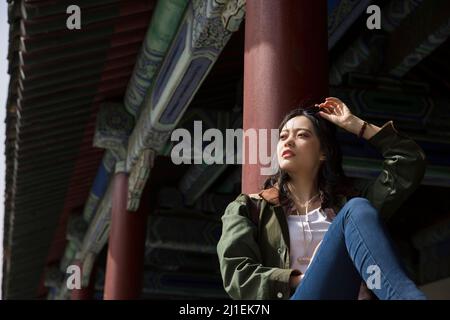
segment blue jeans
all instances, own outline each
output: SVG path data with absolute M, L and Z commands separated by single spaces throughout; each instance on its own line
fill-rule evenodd
M 351 199 L 345 204 L 331 224 L 318 250 L 299 285 L 290 299 L 295 300 L 348 299 L 357 299 L 361 281 L 364 280 L 375 295 L 381 300 L 413 299 L 424 300 L 425 296 L 408 277 L 402 267 L 395 253 L 390 239 L 376 209 L 364 198 L 359 197 Z

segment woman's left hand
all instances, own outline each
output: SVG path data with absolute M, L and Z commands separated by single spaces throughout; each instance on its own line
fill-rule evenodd
M 340 99 L 333 97 L 327 97 L 324 102 L 314 105 L 322 109 L 319 112 L 320 116 L 329 121 L 342 128 L 347 129 L 353 120 L 355 116 L 351 112 L 347 106 Z

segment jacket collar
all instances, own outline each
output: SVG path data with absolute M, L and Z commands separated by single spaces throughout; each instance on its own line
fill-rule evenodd
M 258 193 L 258 195 L 269 203 L 275 206 L 279 206 L 280 205 L 279 196 L 279 190 L 277 186 L 277 185 L 274 186 L 267 189 L 264 189 Z M 347 201 L 346 197 L 345 197 L 341 199 L 342 205 L 335 209 L 331 208 L 327 208 L 323 210 L 326 214 L 329 220 L 333 220 L 340 209 L 340 207 Z M 283 208 L 285 212 L 288 212 L 289 210 L 285 205 Z M 294 210 L 294 208 L 291 208 L 290 210 Z
M 258 194 L 261 198 L 265 199 L 265 200 L 273 205 L 278 205 L 280 204 L 279 199 L 279 189 L 275 186 L 270 188 L 262 190 Z
M 267 189 L 263 189 L 258 195 L 269 203 L 274 206 L 281 206 L 286 214 L 290 214 L 297 209 L 293 208 L 295 207 L 291 207 L 288 205 L 283 205 L 282 207 L 280 202 L 279 195 L 279 191 L 277 183 L 276 185 Z

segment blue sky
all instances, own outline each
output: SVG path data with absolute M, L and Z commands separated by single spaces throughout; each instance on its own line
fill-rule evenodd
M 2 249 L 0 252 L 0 287 L 1 289 L 3 264 L 3 233 L 4 211 L 4 197 L 5 175 L 5 159 L 4 155 L 5 133 L 6 106 L 7 92 L 9 81 L 9 76 L 7 72 L 8 61 L 7 59 L 9 26 L 7 22 L 7 4 L 4 0 L 0 2 L 0 35 L 2 35 L 0 38 L 0 108 L 0 115 L 1 119 L 0 124 L 0 134 L 1 138 L 0 145 L 0 195 L 1 199 L 0 204 L 0 232 Z M 0 299 L 2 294 L 0 289 Z

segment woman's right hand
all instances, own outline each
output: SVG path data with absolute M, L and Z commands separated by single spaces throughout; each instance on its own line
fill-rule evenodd
M 299 274 L 301 275 L 291 275 L 289 283 L 290 283 L 290 287 L 294 289 L 297 287 L 303 278 L 304 276 L 304 274 Z

